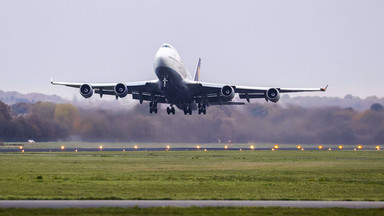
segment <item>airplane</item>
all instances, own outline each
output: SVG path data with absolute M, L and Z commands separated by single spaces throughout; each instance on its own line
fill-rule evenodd
M 200 73 L 201 59 L 199 59 L 193 79 L 185 67 L 176 49 L 169 44 L 163 44 L 158 50 L 155 56 L 153 67 L 157 80 L 136 82 L 116 83 L 84 83 L 54 82 L 51 77 L 51 84 L 79 88 L 81 95 L 85 98 L 89 98 L 94 94 L 115 96 L 117 98 L 123 98 L 131 93 L 133 99 L 139 100 L 141 105 L 144 101 L 149 101 L 149 113 L 158 113 L 157 104 L 169 104 L 166 110 L 168 115 L 172 114 L 175 115 L 175 106 L 179 109 L 184 111 L 185 115 L 192 115 L 192 111 L 198 110 L 198 114 L 206 114 L 207 107 L 213 105 L 244 105 L 244 102 L 232 101 L 237 93 L 240 99 L 245 99 L 249 104 L 251 99 L 263 98 L 267 101 L 278 102 L 280 98 L 280 93 L 309 92 L 326 91 L 328 85 L 324 88 L 290 88 L 239 86 L 235 85 L 201 82 L 199 79 Z

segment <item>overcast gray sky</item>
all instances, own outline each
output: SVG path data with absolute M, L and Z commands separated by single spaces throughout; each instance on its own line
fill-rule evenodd
M 375 96 L 384 97 L 384 1 L 340 1 L 334 0 L 304 1 L 237 1 L 219 0 L 215 1 L 145 0 L 134 1 L 56 0 L 0 0 L 0 90 L 54 94 L 70 98 L 79 92 L 74 89 L 49 85 L 51 75 L 56 81 L 89 82 L 122 82 L 155 79 L 152 66 L 155 53 L 162 43 L 170 43 L 178 50 L 184 62 L 192 73 L 199 57 L 202 58 L 201 81 L 260 86 L 293 87 L 322 87 L 329 83 L 330 87 L 326 94 L 317 93 L 314 95 L 341 96 L 351 94 L 362 97 Z

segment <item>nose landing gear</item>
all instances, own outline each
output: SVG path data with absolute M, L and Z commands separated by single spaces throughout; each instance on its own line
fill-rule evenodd
M 175 109 L 172 105 L 171 107 L 167 107 L 167 113 L 169 116 L 172 112 L 173 115 L 175 115 Z

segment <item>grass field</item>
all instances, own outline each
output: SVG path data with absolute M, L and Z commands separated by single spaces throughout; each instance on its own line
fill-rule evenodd
M 0 199 L 204 199 L 275 200 L 384 200 L 384 156 L 382 151 L 209 151 L 165 152 L 94 152 L 60 153 L 0 153 Z
M 318 209 L 308 208 L 233 208 L 235 207 L 227 208 L 213 208 L 209 207 L 203 208 L 194 207 L 188 208 L 175 208 L 167 207 L 165 208 L 149 208 L 145 209 L 135 208 L 113 208 L 79 209 L 0 209 L 0 215 L 5 216 L 34 215 L 42 216 L 51 215 L 71 215 L 91 216 L 112 215 L 147 215 L 154 215 L 158 216 L 167 215 L 218 215 L 223 216 L 228 215 L 251 215 L 255 216 L 259 215 L 262 216 L 266 215 L 287 216 L 291 215 L 298 216 L 305 215 L 328 216 L 351 216 L 358 215 L 371 216 L 384 215 L 384 209 L 353 209 L 331 208 Z

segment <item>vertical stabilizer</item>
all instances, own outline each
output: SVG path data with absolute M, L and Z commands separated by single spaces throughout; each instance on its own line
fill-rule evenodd
M 196 69 L 194 77 L 194 81 L 199 81 L 200 71 L 201 62 L 201 58 L 200 57 L 196 68 Z

